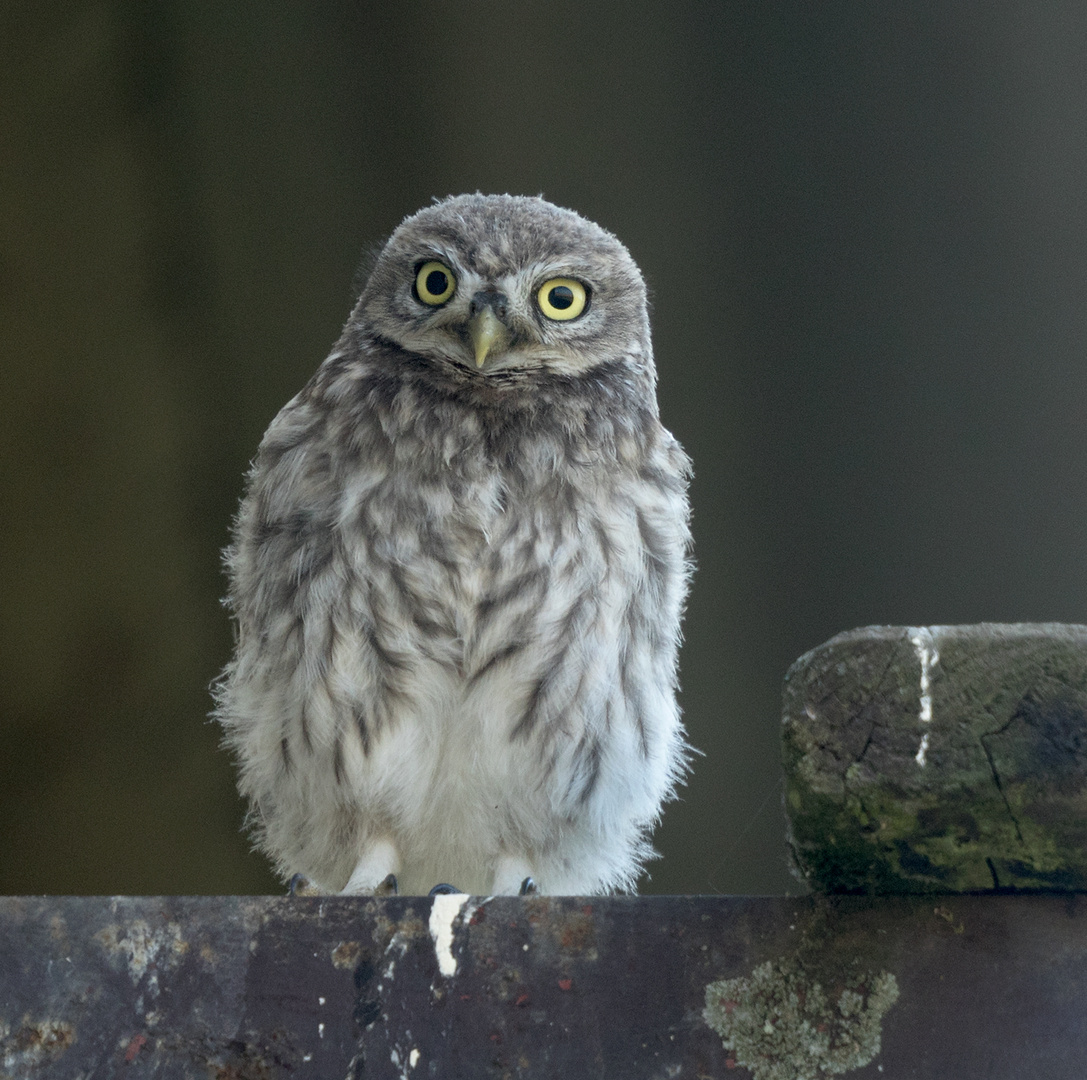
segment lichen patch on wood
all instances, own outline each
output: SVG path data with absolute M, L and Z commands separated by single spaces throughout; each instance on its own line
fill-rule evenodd
M 898 998 L 898 985 L 893 973 L 857 972 L 842 984 L 826 988 L 794 958 L 760 964 L 747 976 L 713 982 L 706 989 L 705 1021 L 720 1035 L 733 1063 L 750 1071 L 754 1080 L 817 1080 L 821 1076 L 843 1074 L 868 1064 L 880 1053 L 882 1017 Z

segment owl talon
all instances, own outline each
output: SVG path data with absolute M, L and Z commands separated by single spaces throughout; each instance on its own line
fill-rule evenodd
M 290 880 L 288 896 L 311 896 L 320 894 L 320 890 L 304 875 L 300 873 L 295 873 Z
M 373 890 L 374 897 L 389 897 L 398 895 L 398 881 L 395 874 L 389 873 Z
M 429 891 L 428 896 L 458 894 L 462 891 L 449 884 L 441 883 L 436 885 Z
M 533 878 L 530 876 L 524 878 L 520 886 L 519 893 L 520 896 L 533 896 L 538 894 L 538 888 Z

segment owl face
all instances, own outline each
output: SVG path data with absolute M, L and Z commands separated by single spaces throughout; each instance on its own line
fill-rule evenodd
M 370 331 L 408 352 L 479 379 L 491 379 L 503 373 L 546 371 L 573 376 L 606 362 L 641 357 L 650 364 L 644 284 L 638 269 L 622 244 L 599 226 L 538 198 L 472 195 L 446 199 L 406 219 L 387 243 L 361 296 L 355 315 Z

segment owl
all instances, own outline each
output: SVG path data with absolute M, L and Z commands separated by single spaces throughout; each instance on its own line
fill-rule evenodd
M 404 220 L 382 249 L 338 342 L 313 377 L 273 420 L 259 447 L 226 556 L 237 649 L 216 687 L 217 715 L 235 757 L 256 840 L 285 878 L 303 874 L 315 892 L 423 894 L 437 885 L 474 894 L 594 894 L 631 890 L 651 850 L 648 835 L 687 768 L 689 752 L 676 705 L 677 650 L 689 571 L 688 458 L 659 420 L 644 281 L 626 248 L 604 228 L 539 198 L 474 194 L 441 200 Z

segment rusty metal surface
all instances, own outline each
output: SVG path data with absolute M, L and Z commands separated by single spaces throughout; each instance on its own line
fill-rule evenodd
M 282 1077 L 383 1078 L 742 1078 L 801 1080 L 838 1073 L 860 1078 L 1082 1078 L 1087 1058 L 1087 899 L 1074 895 L 867 899 L 857 898 L 434 898 L 0 898 L 0 1077 L 194 1077 L 222 1080 L 275 1080 Z M 711 985 L 717 996 L 716 1031 L 703 1015 Z M 832 1073 L 812 1061 L 816 1053 L 837 1055 Z

